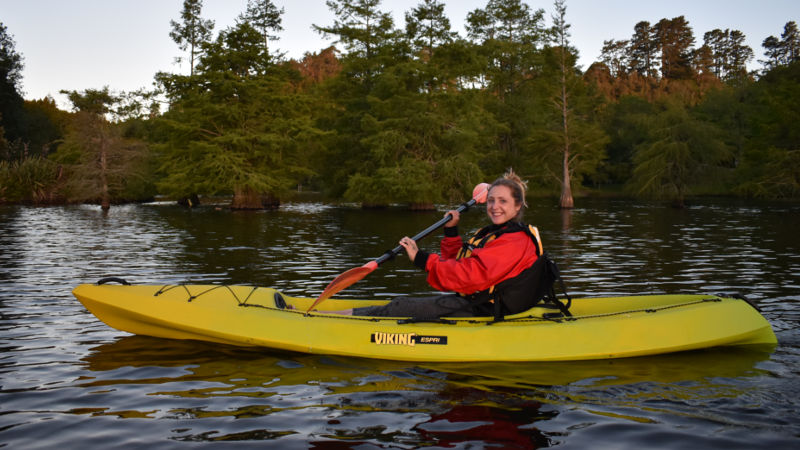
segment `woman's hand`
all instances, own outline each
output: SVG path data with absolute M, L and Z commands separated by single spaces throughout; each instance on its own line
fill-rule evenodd
M 416 242 L 410 238 L 406 236 L 400 240 L 399 244 L 404 248 L 409 258 L 413 263 L 416 256 L 418 252 L 418 248 Z
M 460 220 L 460 215 L 459 211 L 455 210 L 449 210 L 444 216 L 451 215 L 451 220 L 450 220 L 443 226 L 448 227 L 456 227 Z

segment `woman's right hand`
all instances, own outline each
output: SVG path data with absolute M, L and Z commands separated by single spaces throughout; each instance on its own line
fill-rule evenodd
M 460 215 L 459 211 L 455 210 L 451 210 L 444 216 L 451 215 L 451 220 L 445 223 L 444 227 L 454 227 L 458 225 L 460 219 Z
M 413 263 L 418 252 L 418 248 L 416 242 L 410 238 L 406 236 L 401 239 L 399 243 L 405 250 L 407 255 L 412 263 Z

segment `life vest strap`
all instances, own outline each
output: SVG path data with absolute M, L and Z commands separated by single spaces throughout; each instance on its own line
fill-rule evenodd
M 500 227 L 493 225 L 480 229 L 464 244 L 458 254 L 457 258 L 470 256 L 475 249 L 482 247 L 506 233 L 523 232 L 530 238 L 536 247 L 537 261 L 515 277 L 501 282 L 486 290 L 465 296 L 472 304 L 473 313 L 479 314 L 492 314 L 495 322 L 502 321 L 505 315 L 520 312 L 530 308 L 543 301 L 555 305 L 564 316 L 571 316 L 569 310 L 571 300 L 556 264 L 543 249 L 541 238 L 537 227 L 520 223 L 513 222 Z M 559 300 L 553 288 L 557 280 L 560 285 L 566 300 L 566 304 Z

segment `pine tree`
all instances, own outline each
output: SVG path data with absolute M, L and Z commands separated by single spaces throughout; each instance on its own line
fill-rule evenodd
M 753 52 L 751 48 L 744 44 L 745 36 L 741 31 L 726 29 L 725 30 L 715 29 L 704 34 L 704 46 L 710 50 L 712 62 L 711 67 L 715 75 L 721 80 L 729 81 L 742 79 L 747 76 L 747 69 L 746 65 L 753 57 Z
M 406 34 L 414 46 L 414 50 L 418 53 L 427 53 L 430 57 L 435 47 L 451 42 L 456 38 L 457 34 L 451 30 L 451 25 L 449 20 L 444 13 L 444 4 L 436 0 L 424 0 L 419 5 L 405 14 L 406 26 Z
M 639 21 L 634 28 L 634 33 L 630 40 L 630 53 L 629 58 L 630 69 L 645 77 L 653 77 L 656 73 L 653 66 L 657 49 L 657 43 L 655 40 L 655 32 L 649 21 Z
M 747 63 L 754 58 L 754 53 L 751 47 L 744 44 L 746 36 L 741 31 L 737 30 L 730 30 L 727 45 L 727 51 L 729 56 L 725 79 L 728 81 L 742 80 L 748 77 Z
M 774 36 L 769 36 L 762 41 L 762 46 L 765 50 L 766 60 L 759 60 L 765 66 L 766 72 L 781 65 L 783 62 L 783 51 L 780 39 Z
M 683 15 L 670 20 L 662 19 L 655 25 L 654 30 L 657 45 L 661 55 L 661 76 L 665 79 L 689 79 L 693 77 L 692 62 L 692 47 L 694 43 L 694 38 L 692 30 Z
M 626 40 L 612 40 L 604 40 L 601 52 L 601 60 L 610 71 L 611 76 L 616 77 L 621 77 L 626 75 L 628 70 L 629 64 L 630 52 L 629 47 L 630 41 Z
M 785 63 L 787 65 L 800 60 L 800 31 L 795 21 L 790 21 L 785 24 L 784 31 L 781 36 L 781 45 L 783 49 Z
M 332 26 L 321 26 L 314 24 L 313 28 L 324 36 L 335 36 L 343 46 L 347 56 L 348 69 L 368 86 L 384 66 L 388 65 L 393 56 L 391 51 L 399 34 L 394 28 L 394 23 L 390 14 L 379 10 L 380 0 L 327 0 L 326 4 L 334 13 L 336 17 Z
M 271 0 L 248 0 L 246 12 L 239 16 L 240 21 L 249 23 L 254 28 L 259 31 L 263 39 L 263 49 L 265 54 L 269 54 L 269 40 L 277 40 L 278 36 L 272 33 L 284 30 L 281 25 L 284 12 L 284 8 L 278 9 Z
M 181 22 L 169 21 L 172 28 L 170 36 L 178 45 L 181 50 L 189 50 L 190 60 L 190 75 L 194 75 L 194 71 L 195 63 L 199 58 L 201 54 L 201 44 L 210 40 L 214 24 L 214 20 L 206 20 L 201 18 L 202 4 L 202 0 L 184 0 L 181 15 Z
M 486 70 L 492 91 L 501 99 L 511 94 L 526 78 L 530 77 L 532 69 L 536 66 L 535 59 L 545 36 L 543 24 L 544 11 L 540 9 L 532 11 L 528 5 L 518 0 L 489 0 L 485 9 L 478 9 L 468 13 L 466 29 L 470 38 L 481 44 L 488 57 L 488 66 Z
M 785 66 L 800 59 L 800 32 L 795 21 L 790 21 L 785 24 L 783 32 L 780 39 L 774 36 L 769 36 L 763 41 L 762 45 L 765 49 L 765 54 L 769 59 L 760 62 L 765 65 L 766 71 L 779 66 Z

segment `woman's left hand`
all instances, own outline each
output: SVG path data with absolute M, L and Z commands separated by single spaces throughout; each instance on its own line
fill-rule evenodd
M 406 253 L 411 261 L 413 262 L 418 252 L 418 248 L 416 242 L 410 238 L 406 236 L 400 240 L 399 244 L 405 249 Z

